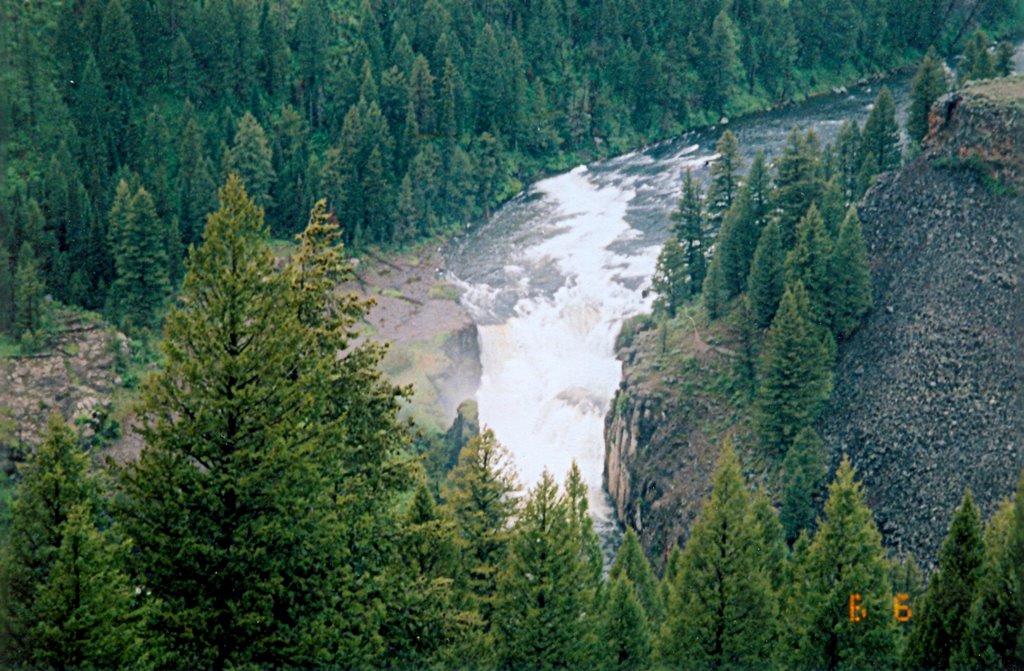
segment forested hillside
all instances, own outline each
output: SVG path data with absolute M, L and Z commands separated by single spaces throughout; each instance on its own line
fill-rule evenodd
M 150 327 L 181 276 L 184 250 L 197 242 L 227 173 L 236 172 L 265 213 L 275 236 L 290 236 L 299 231 L 314 200 L 326 196 L 350 245 L 393 245 L 462 226 L 493 208 L 541 171 L 565 167 L 729 115 L 779 102 L 912 59 L 934 44 L 943 52 L 957 50 L 967 29 L 1006 22 L 1013 0 L 874 0 L 864 3 L 811 0 L 639 0 L 407 1 L 109 0 L 28 3 L 5 0 L 0 30 L 0 128 L 5 181 L 0 196 L 0 328 L 18 338 L 39 328 L 34 305 L 44 292 L 65 303 L 101 310 L 129 331 Z

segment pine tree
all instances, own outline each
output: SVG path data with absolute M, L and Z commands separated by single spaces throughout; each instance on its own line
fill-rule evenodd
M 734 204 L 743 182 L 740 176 L 744 168 L 744 162 L 740 153 L 737 139 L 731 131 L 726 130 L 716 144 L 715 151 L 718 156 L 711 164 L 711 180 L 706 199 L 707 207 L 707 217 L 710 229 L 709 234 L 712 238 L 717 237 L 726 213 Z
M 3 547 L 2 589 L 5 605 L 4 625 L 11 647 L 0 651 L 0 658 L 16 668 L 145 668 L 146 659 L 140 645 L 133 585 L 121 568 L 125 547 L 117 541 L 111 529 L 100 531 L 99 490 L 95 477 L 89 473 L 88 455 L 82 451 L 73 432 L 57 414 L 50 416 L 44 440 L 23 466 L 24 474 L 13 503 L 10 533 Z
M 832 321 L 832 332 L 837 340 L 843 340 L 849 337 L 858 326 L 863 316 L 870 308 L 873 303 L 870 270 L 861 225 L 855 208 L 851 207 L 841 225 L 830 264 L 829 276 L 831 281 L 828 299 Z
M 754 530 L 756 551 L 762 567 L 768 577 L 771 588 L 775 597 L 781 596 L 786 577 L 787 559 L 787 549 L 783 526 L 778 512 L 771 502 L 771 498 L 765 487 L 758 487 L 752 495 L 749 514 Z
M 895 117 L 895 104 L 888 87 L 883 86 L 875 100 L 874 105 L 865 123 L 862 135 L 862 156 L 866 158 L 870 153 L 877 163 L 877 169 L 878 173 L 889 171 L 899 167 L 901 158 L 899 127 Z
M 958 78 L 961 84 L 969 80 L 982 80 L 992 78 L 995 74 L 995 64 L 988 50 L 990 39 L 979 27 L 968 41 L 961 58 L 958 70 Z
M 486 429 L 479 435 L 470 440 L 460 452 L 456 466 L 449 475 L 443 491 L 446 506 L 455 521 L 459 535 L 465 582 L 471 597 L 468 606 L 479 613 L 484 629 L 489 627 L 495 599 L 497 574 L 505 561 L 508 543 L 508 526 L 517 509 L 516 493 L 519 487 L 508 450 L 499 443 L 490 429 Z
M 739 58 L 739 47 L 737 43 L 736 28 L 727 12 L 723 10 L 714 19 L 708 44 L 708 51 L 704 58 L 705 67 L 705 99 L 709 109 L 719 114 L 724 114 L 728 104 L 735 93 L 742 78 L 742 64 Z
M 790 668 L 836 671 L 863 669 L 895 668 L 897 635 L 896 622 L 892 615 L 892 594 L 889 582 L 889 565 L 871 512 L 864 500 L 864 492 L 848 459 L 844 457 L 830 486 L 821 524 L 808 549 L 803 569 L 804 597 L 794 615 L 797 622 L 798 647 Z
M 921 63 L 911 83 L 911 102 L 906 123 L 907 134 L 912 142 L 919 143 L 927 133 L 929 128 L 928 118 L 931 108 L 935 101 L 948 90 L 949 84 L 942 64 L 933 47 L 927 53 Z
M 703 202 L 699 187 L 694 180 L 691 171 L 686 171 L 678 207 L 671 215 L 673 221 L 672 234 L 681 245 L 685 263 L 686 285 L 689 296 L 695 296 L 701 291 L 706 273 L 705 243 L 707 236 L 705 232 Z
M 663 608 L 656 579 L 635 532 L 630 527 L 626 532 L 622 543 L 619 548 L 609 573 L 609 581 L 616 581 L 621 575 L 632 585 L 645 613 L 651 622 L 660 622 L 662 616 Z
M 125 86 L 132 91 L 138 86 L 140 74 L 140 57 L 130 16 L 126 13 L 120 0 L 110 0 L 103 13 L 102 26 L 97 47 L 97 62 L 104 81 L 111 92 L 121 86 Z
M 1024 667 L 1024 472 L 1022 472 L 1014 499 L 1005 501 L 986 525 L 984 536 L 984 555 L 970 611 L 967 629 L 961 648 L 955 652 L 951 661 L 953 668 L 977 671 L 984 669 L 1014 669 Z
M 917 609 L 906 652 L 906 663 L 912 668 L 949 669 L 951 655 L 963 645 L 966 639 L 967 621 L 984 552 L 981 524 L 979 513 L 968 489 L 960 506 L 954 514 L 949 530 L 940 549 L 938 571 L 932 574 L 924 601 Z
M 781 518 L 787 542 L 794 543 L 802 531 L 812 532 L 816 515 L 816 498 L 824 483 L 827 473 L 823 443 L 815 430 L 808 425 L 799 432 L 786 452 L 783 463 L 782 503 Z
M 228 171 L 238 174 L 257 205 L 267 210 L 272 206 L 270 191 L 276 179 L 273 163 L 272 150 L 264 130 L 252 114 L 247 112 L 241 119 L 233 144 L 226 157 L 226 167 Z
M 670 318 L 674 318 L 690 296 L 690 290 L 687 283 L 686 262 L 686 255 L 684 246 L 675 234 L 671 234 L 665 243 L 659 255 L 654 276 L 652 280 L 652 289 L 657 295 L 655 303 L 655 309 L 663 312 Z M 714 316 L 718 313 L 709 306 L 709 311 Z M 713 260 L 712 269 L 717 268 Z M 719 293 L 715 292 L 710 295 L 717 296 Z M 707 281 L 713 283 L 713 279 Z
M 798 129 L 792 129 L 782 153 L 776 160 L 776 185 L 775 204 L 777 208 L 782 248 L 786 253 L 794 246 L 796 234 L 795 230 L 798 223 L 812 203 L 818 202 L 824 190 L 824 180 L 821 150 L 816 134 L 811 130 L 801 134 Z
M 658 639 L 657 656 L 661 665 L 689 669 L 732 668 L 770 668 L 776 634 L 777 605 L 767 572 L 758 551 L 758 527 L 750 516 L 750 499 L 731 440 L 727 439 L 721 449 L 712 482 L 712 493 L 690 530 L 690 536 L 682 557 L 682 564 L 670 597 L 666 619 Z
M 598 668 L 607 671 L 642 671 L 651 668 L 652 656 L 652 639 L 646 614 L 637 596 L 635 583 L 629 580 L 624 572 L 610 578 L 611 584 L 609 598 L 599 639 L 603 648 L 598 658 Z
M 27 333 L 36 333 L 44 323 L 44 297 L 45 287 L 35 253 L 30 243 L 24 242 L 19 250 L 14 275 L 14 336 L 20 338 Z
M 719 258 L 723 283 L 722 303 L 747 290 L 747 283 L 751 265 L 762 231 L 766 225 L 770 209 L 771 187 L 763 153 L 759 152 L 752 163 L 746 182 L 740 187 L 730 208 L 726 213 L 716 243 L 715 258 Z
M 152 199 L 147 191 L 141 187 L 130 197 L 127 182 L 121 179 L 110 215 L 110 233 L 116 273 L 108 299 L 110 303 L 108 312 L 122 328 L 132 333 L 156 326 L 160 311 L 170 291 L 166 237 L 166 232 L 158 218 Z
M 209 218 L 202 245 L 192 251 L 178 306 L 166 317 L 163 367 L 144 387 L 139 415 L 146 444 L 139 459 L 119 472 L 121 518 L 135 546 L 131 561 L 152 595 L 148 627 L 159 665 L 172 667 L 279 666 L 332 666 L 342 659 L 355 666 L 379 666 L 385 649 L 380 633 L 400 614 L 388 611 L 388 598 L 400 558 L 392 535 L 395 498 L 409 480 L 397 454 L 406 447 L 397 420 L 397 391 L 379 378 L 380 348 L 349 344 L 366 306 L 353 298 L 334 295 L 341 267 L 337 228 L 319 201 L 289 265 L 276 271 L 261 211 L 247 195 L 238 176 L 231 176 L 220 194 L 221 208 Z
M 858 200 L 862 194 L 861 185 L 861 170 L 863 166 L 863 160 L 861 156 L 861 134 L 860 129 L 856 121 L 845 121 L 840 129 L 835 145 L 836 164 L 834 173 L 844 197 L 847 207 Z
M 783 272 L 785 259 L 779 225 L 773 221 L 767 225 L 759 239 L 751 264 L 749 277 L 747 282 L 752 313 L 759 328 L 765 328 L 772 322 L 783 294 L 784 284 Z
M 828 326 L 832 321 L 831 306 L 829 298 L 832 293 L 834 279 L 831 274 L 833 250 L 832 240 L 825 226 L 824 220 L 816 205 L 812 203 L 807 212 L 797 225 L 795 246 L 787 255 L 784 268 L 784 284 L 792 286 L 800 282 L 807 294 L 810 311 L 809 315 L 817 325 Z
M 809 308 L 808 300 L 801 282 L 787 286 L 778 311 L 767 333 L 759 368 L 759 384 L 754 403 L 757 432 L 763 447 L 769 456 L 783 455 L 801 430 L 812 425 L 831 391 L 832 385 L 831 363 L 817 326 L 808 320 Z
M 592 597 L 584 587 L 593 570 L 581 558 L 569 497 L 558 495 L 558 488 L 550 474 L 545 472 L 540 481 L 531 491 L 510 537 L 508 556 L 499 575 L 496 607 L 494 616 L 497 633 L 499 667 L 514 669 L 530 667 L 534 669 L 585 668 L 589 655 L 583 617 L 590 610 Z

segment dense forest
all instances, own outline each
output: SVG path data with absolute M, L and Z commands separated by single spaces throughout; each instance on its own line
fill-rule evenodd
M 588 510 L 586 488 L 574 465 L 561 489 L 549 473 L 523 495 L 509 454 L 487 430 L 464 445 L 454 468 L 433 488 L 408 448 L 408 432 L 395 417 L 401 392 L 375 371 L 381 348 L 349 342 L 365 304 L 332 290 L 343 266 L 337 228 L 322 199 L 315 205 L 295 256 L 284 268 L 276 268 L 261 210 L 234 175 L 220 191 L 220 207 L 208 220 L 202 245 L 192 250 L 180 300 L 166 318 L 163 369 L 147 379 L 138 408 L 147 445 L 138 461 L 98 468 L 60 416 L 51 417 L 46 437 L 25 465 L 9 523 L 2 573 L 2 660 L 14 669 L 186 668 L 775 669 L 994 669 L 1020 666 L 1024 619 L 1024 481 L 984 527 L 968 491 L 954 517 L 927 590 L 914 560 L 890 561 L 853 468 L 845 459 L 834 476 L 813 534 L 803 529 L 792 544 L 766 490 L 749 488 L 731 442 L 721 445 L 711 492 L 684 548 L 674 550 L 659 582 L 632 532 L 628 532 L 607 574 Z M 808 298 L 788 289 L 776 319 L 802 319 Z
M 928 107 L 951 85 L 942 59 L 961 51 L 960 78 L 1004 75 L 1011 55 L 978 28 L 1002 31 L 1014 20 L 1012 1 L 612 0 L 290 2 L 121 0 L 37 4 L 6 1 L 0 23 L 3 185 L 0 201 L 0 328 L 28 352 L 45 340 L 52 301 L 99 310 L 134 337 L 159 334 L 160 362 L 144 375 L 133 411 L 146 447 L 134 462 L 102 462 L 58 415 L 20 469 L 13 501 L 0 517 L 0 663 L 15 669 L 345 668 L 612 669 L 996 669 L 1024 667 L 1024 481 L 991 519 L 984 520 L 966 491 L 928 581 L 910 556 L 889 557 L 849 460 L 830 479 L 814 423 L 829 395 L 836 352 L 871 305 L 867 255 L 854 205 L 879 173 L 896 168 L 924 134 Z M 372 245 L 397 246 L 467 226 L 540 174 L 922 58 L 903 146 L 890 93 L 883 87 L 863 128 L 847 123 L 833 146 L 823 147 L 813 133 L 794 131 L 782 156 L 745 165 L 733 134 L 721 136 L 707 194 L 687 174 L 654 282 L 657 320 L 696 304 L 739 334 L 734 383 L 756 419 L 757 445 L 721 444 L 710 497 L 658 577 L 631 531 L 607 565 L 589 514 L 586 488 L 575 466 L 560 486 L 550 473 L 524 492 L 509 453 L 487 429 L 462 446 L 452 468 L 438 467 L 397 413 L 407 393 L 378 372 L 383 349 L 358 337 L 368 304 L 334 290 L 350 271 L 346 255 Z M 780 492 L 769 492 L 744 480 L 743 456 L 754 452 L 779 473 Z M 287 259 L 273 253 L 272 239 L 296 236 Z
M 43 3 L 5 1 L 0 29 L 0 139 L 5 180 L 0 195 L 0 330 L 17 338 L 40 330 L 39 296 L 100 311 L 131 333 L 150 327 L 181 277 L 185 249 L 201 240 L 206 215 L 216 206 L 216 190 L 230 171 L 239 174 L 278 238 L 298 233 L 312 204 L 322 196 L 343 223 L 345 242 L 356 250 L 368 244 L 392 246 L 468 225 L 544 171 L 560 169 L 739 113 L 788 100 L 913 60 L 934 45 L 942 57 L 957 52 L 976 25 L 999 29 L 1011 21 L 1013 0 L 870 0 L 700 0 L 547 0 L 475 2 L 471 0 L 302 2 L 242 0 L 83 0 Z

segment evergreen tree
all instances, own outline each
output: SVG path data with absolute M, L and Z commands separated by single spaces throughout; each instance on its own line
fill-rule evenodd
M 635 583 L 629 580 L 624 572 L 610 578 L 611 584 L 609 598 L 599 639 L 604 649 L 598 656 L 598 668 L 607 671 L 642 671 L 651 668 L 652 654 L 652 639 L 646 614 L 637 596 Z
M 702 301 L 709 318 L 713 320 L 721 317 L 728 299 L 725 276 L 722 268 L 723 260 L 720 253 L 715 253 L 708 265 L 708 269 L 702 289 Z M 722 230 L 728 235 L 728 223 Z
M 221 208 L 209 218 L 202 246 L 191 251 L 180 302 L 165 320 L 164 369 L 151 377 L 144 388 L 139 415 L 146 444 L 139 459 L 120 471 L 121 518 L 134 544 L 133 565 L 152 595 L 147 625 L 160 667 L 330 666 L 342 659 L 355 666 L 379 666 L 385 645 L 380 634 L 400 614 L 387 611 L 399 555 L 392 535 L 395 495 L 406 486 L 407 472 L 396 460 L 405 438 L 397 423 L 397 391 L 381 380 L 376 370 L 381 354 L 375 346 L 349 346 L 366 306 L 353 298 L 334 295 L 341 268 L 337 226 L 330 223 L 323 201 L 317 204 L 295 255 L 283 271 L 275 270 L 261 211 L 246 194 L 239 178 L 233 175 L 220 193 Z
M 767 224 L 770 209 L 771 189 L 763 152 L 759 152 L 752 163 L 747 180 L 739 189 L 732 205 L 725 215 L 721 230 L 717 238 L 715 256 L 721 265 L 723 302 L 729 300 L 747 290 L 747 283 L 751 265 L 762 231 Z
M 111 92 L 124 85 L 133 91 L 138 85 L 141 65 L 140 56 L 130 16 L 126 13 L 120 0 L 110 0 L 103 13 L 102 26 L 97 46 L 97 62 L 104 81 Z
M 800 281 L 807 295 L 811 318 L 817 325 L 829 325 L 832 320 L 830 298 L 834 279 L 830 273 L 833 250 L 832 240 L 825 227 L 824 221 L 816 205 L 812 203 L 806 214 L 799 222 L 796 229 L 796 244 L 787 255 L 784 270 L 784 283 L 790 287 Z
M 892 668 L 896 665 L 897 639 L 896 621 L 892 616 L 892 594 L 889 582 L 889 565 L 871 512 L 864 500 L 863 490 L 848 459 L 844 457 L 830 486 L 821 524 L 808 549 L 803 569 L 804 597 L 795 613 L 798 647 L 790 668 L 836 671 L 858 669 Z
M 30 243 L 24 242 L 18 254 L 14 276 L 14 335 L 20 339 L 27 333 L 36 333 L 44 323 L 44 298 L 45 286 L 34 251 Z
M 111 214 L 110 231 L 116 274 L 108 299 L 110 303 L 109 313 L 121 327 L 130 332 L 155 326 L 161 309 L 170 291 L 166 237 L 166 232 L 158 218 L 152 199 L 147 191 L 140 187 L 134 195 L 129 196 L 129 187 L 123 179 L 119 184 Z
M 660 622 L 663 609 L 656 579 L 635 532 L 630 527 L 626 532 L 622 543 L 619 548 L 609 573 L 609 581 L 615 581 L 622 575 L 634 588 L 635 596 L 639 599 L 645 613 L 652 622 Z
M 816 515 L 816 499 L 827 474 L 823 443 L 815 430 L 808 425 L 797 434 L 785 455 L 783 463 L 782 501 L 781 518 L 787 542 L 794 543 L 802 531 L 812 532 Z
M 832 321 L 832 332 L 837 340 L 847 339 L 858 326 L 862 317 L 870 308 L 873 303 L 870 271 L 866 247 L 863 238 L 861 225 L 855 208 L 851 207 L 842 223 L 829 266 L 830 286 L 828 299 Z
M 988 49 L 990 42 L 988 35 L 979 28 L 968 41 L 961 58 L 958 70 L 958 76 L 961 84 L 969 80 L 980 80 L 989 79 L 995 76 L 995 64 Z
M 705 99 L 710 110 L 718 114 L 724 114 L 727 106 L 742 80 L 742 64 L 739 57 L 739 46 L 737 42 L 737 31 L 727 11 L 723 10 L 714 19 L 708 44 L 708 50 L 704 57 L 705 68 Z
M 659 255 L 654 276 L 652 280 L 652 289 L 657 295 L 655 303 L 655 309 L 663 312 L 670 318 L 674 318 L 690 296 L 690 291 L 687 281 L 688 276 L 686 272 L 686 255 L 684 246 L 675 234 L 670 234 Z M 709 307 L 709 312 L 716 316 L 717 311 Z M 716 264 L 712 261 L 712 270 L 716 269 Z M 716 291 L 712 296 L 718 296 Z
M 969 615 L 967 628 L 960 650 L 955 652 L 951 661 L 953 668 L 974 670 L 991 669 L 1014 669 L 1024 667 L 1024 472 L 1022 472 L 1014 499 L 1003 503 L 987 524 L 984 536 L 984 555 Z
M 906 662 L 911 668 L 930 669 L 949 669 L 952 654 L 965 643 L 967 621 L 984 552 L 981 524 L 979 513 L 968 489 L 961 505 L 954 514 L 949 530 L 940 549 L 938 571 L 932 574 L 924 601 L 917 610 L 906 652 Z
M 941 61 L 933 48 L 928 51 L 921 63 L 912 81 L 910 90 L 911 102 L 906 124 L 907 133 L 911 141 L 917 143 L 921 141 L 927 133 L 929 128 L 928 121 L 931 108 L 935 101 L 948 90 L 949 84 Z
M 858 200 L 862 194 L 861 185 L 861 172 L 863 165 L 863 160 L 861 156 L 861 134 L 860 129 L 856 121 L 844 121 L 836 140 L 835 149 L 836 164 L 834 170 L 834 176 L 837 180 L 847 206 Z
M 117 541 L 112 530 L 100 530 L 99 487 L 89 471 L 88 455 L 82 451 L 73 432 L 56 413 L 49 418 L 44 440 L 22 467 L 24 474 L 12 507 L 10 533 L 3 546 L 2 590 L 5 606 L 4 624 L 10 649 L 0 651 L 0 659 L 16 668 L 62 669 L 67 668 L 145 668 L 147 659 L 139 644 L 133 586 L 121 567 L 125 547 Z
M 895 116 L 895 104 L 888 87 L 883 86 L 875 100 L 871 111 L 865 123 L 862 135 L 862 144 L 861 153 L 863 157 L 873 156 L 879 173 L 889 171 L 899 167 L 901 158 L 899 129 Z
M 772 221 L 767 225 L 759 239 L 751 264 L 749 277 L 747 282 L 752 313 L 758 328 L 765 328 L 772 322 L 783 294 L 784 284 L 784 254 L 780 229 L 778 222 Z
M 755 532 L 755 545 L 760 563 L 768 578 L 775 597 L 781 596 L 786 577 L 787 561 L 787 549 L 784 532 L 779 513 L 773 505 L 766 489 L 758 487 L 753 494 L 751 500 L 750 516 Z
M 671 216 L 673 221 L 672 234 L 681 245 L 685 263 L 686 285 L 690 297 L 697 295 L 701 291 L 706 273 L 705 242 L 706 238 L 704 221 L 703 200 L 699 187 L 694 180 L 691 172 L 687 171 L 684 179 L 682 192 L 677 210 Z
M 796 234 L 795 230 L 798 223 L 812 203 L 818 202 L 824 190 L 824 181 L 821 150 L 817 137 L 812 130 L 801 134 L 798 129 L 792 129 L 782 153 L 776 160 L 776 190 L 775 203 L 777 207 L 782 249 L 787 252 L 794 246 Z
M 812 425 L 831 391 L 832 385 L 831 363 L 817 327 L 809 319 L 809 302 L 800 281 L 787 286 L 778 310 L 767 333 L 759 368 L 759 384 L 754 403 L 756 425 L 759 438 L 767 454 L 774 456 L 784 454 L 801 430 Z
M 726 213 L 733 206 L 742 185 L 741 173 L 745 165 L 740 154 L 737 138 L 731 131 L 726 130 L 717 142 L 715 150 L 718 156 L 711 164 L 711 180 L 706 199 L 707 207 L 707 216 L 710 230 L 709 235 L 713 238 L 717 237 Z
M 264 130 L 252 114 L 247 112 L 241 119 L 233 144 L 226 157 L 226 167 L 228 171 L 239 175 L 255 203 L 266 210 L 272 206 L 270 191 L 276 179 L 273 163 L 272 150 Z
M 473 438 L 460 451 L 457 464 L 449 475 L 443 491 L 446 506 L 455 521 L 459 536 L 465 583 L 471 596 L 468 608 L 478 611 L 484 629 L 489 627 L 494 604 L 498 571 L 504 565 L 508 544 L 508 527 L 517 509 L 516 493 L 519 487 L 508 450 L 499 443 L 490 429 L 486 429 L 480 435 Z
M 666 619 L 658 639 L 657 656 L 662 665 L 687 669 L 750 668 L 770 668 L 776 634 L 777 604 L 759 550 L 758 528 L 750 514 L 750 499 L 732 443 L 727 439 L 721 449 L 712 482 L 712 493 L 691 528 L 678 576 L 671 592 Z
M 558 488 L 550 474 L 545 472 L 540 481 L 530 492 L 510 538 L 508 555 L 499 577 L 495 621 L 497 633 L 499 668 L 515 669 L 528 667 L 533 669 L 586 668 L 589 656 L 584 617 L 591 607 L 593 596 L 584 589 L 592 570 L 581 558 L 578 537 L 573 525 L 570 498 L 558 495 Z

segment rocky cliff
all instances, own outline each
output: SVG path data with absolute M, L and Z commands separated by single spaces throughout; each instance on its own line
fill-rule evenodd
M 859 208 L 872 265 L 874 308 L 840 353 L 832 402 L 819 427 L 835 459 L 848 452 L 863 477 L 870 501 L 887 541 L 931 561 L 965 488 L 970 487 L 985 516 L 992 512 L 999 499 L 1010 494 L 1024 461 L 1024 387 L 1022 383 L 1024 304 L 1021 289 L 1024 194 L 1024 76 L 969 86 L 940 100 L 932 110 L 930 132 L 921 155 L 898 172 L 883 177 L 869 192 Z
M 886 542 L 932 562 L 952 512 L 969 485 L 986 516 L 1011 489 L 1024 462 L 1024 390 L 1022 386 L 1024 313 L 1021 290 L 1024 201 L 1024 77 L 972 85 L 941 100 L 933 109 L 931 130 L 923 152 L 900 171 L 880 178 L 859 207 L 872 264 L 874 308 L 839 353 L 833 397 L 819 427 L 835 464 L 847 452 L 859 470 Z M 727 381 L 734 358 L 728 328 L 678 320 L 667 337 L 648 321 L 631 323 L 619 345 L 625 377 L 606 423 L 606 479 L 620 519 L 638 529 L 648 554 L 659 560 L 673 543 L 682 541 L 707 492 L 715 445 L 725 433 L 738 434 L 738 443 L 749 438 L 749 422 Z M 746 471 L 771 486 L 766 466 L 748 454 Z

